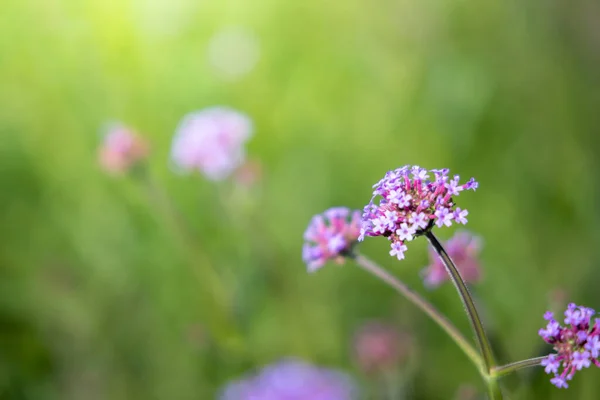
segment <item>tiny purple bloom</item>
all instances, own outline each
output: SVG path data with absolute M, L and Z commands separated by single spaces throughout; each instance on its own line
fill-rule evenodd
M 541 361 L 541 365 L 545 367 L 545 372 L 548 374 L 553 373 L 557 373 L 558 369 L 560 366 L 560 361 L 557 360 L 557 356 L 554 354 L 550 354 L 548 357 Z
M 438 219 L 437 219 L 436 224 L 439 228 L 445 225 L 449 227 L 453 224 L 452 223 L 453 214 L 449 212 L 450 211 L 446 208 L 438 208 L 440 209 L 436 210 L 435 215 Z
M 469 189 L 474 191 L 478 188 L 479 184 L 474 178 L 471 178 L 465 185 L 465 189 L 469 190 Z
M 463 188 L 464 187 L 459 185 L 459 181 L 460 177 L 458 175 L 454 177 L 455 178 L 445 185 L 448 190 L 448 194 L 455 196 L 459 194 L 463 189 Z
M 592 358 L 598 358 L 600 354 L 600 340 L 598 336 L 599 335 L 595 335 L 589 339 L 588 340 L 585 346 L 585 350 L 586 348 L 590 353 Z
M 392 256 L 396 256 L 398 260 L 401 260 L 405 258 L 404 253 L 407 249 L 407 247 L 401 242 L 396 242 L 392 243 L 391 248 L 392 248 L 389 253 Z
M 566 379 L 559 376 L 556 376 L 549 381 L 558 388 L 568 388 L 568 383 L 567 385 Z
M 414 166 L 410 169 L 414 179 L 420 180 L 422 181 L 428 179 L 429 175 L 427 170 L 418 166 Z
M 419 213 L 412 213 L 410 217 L 409 218 L 409 223 L 410 223 L 414 226 L 418 227 L 420 229 L 424 229 L 428 227 L 429 222 L 425 213 L 421 212 Z
M 414 227 L 410 226 L 409 227 L 406 223 L 402 223 L 396 233 L 398 236 L 399 240 L 404 241 L 409 241 L 413 239 L 413 235 L 415 234 L 416 230 Z
M 407 194 L 403 196 L 398 200 L 398 206 L 402 208 L 405 208 L 410 206 L 412 198 L 413 197 Z
M 540 331 L 538 332 L 540 336 L 546 340 L 552 337 L 555 337 L 559 335 L 560 331 L 560 326 L 558 322 L 553 320 L 550 320 L 547 325 L 545 329 L 540 329 Z
M 457 207 L 453 215 L 456 222 L 464 225 L 465 224 L 468 222 L 466 216 L 468 215 L 468 211 L 466 210 L 462 210 L 458 207 Z
M 583 368 L 588 368 L 590 365 L 590 354 L 587 350 L 582 352 L 575 352 L 573 356 L 573 359 L 572 364 L 574 365 L 577 370 L 581 370 Z

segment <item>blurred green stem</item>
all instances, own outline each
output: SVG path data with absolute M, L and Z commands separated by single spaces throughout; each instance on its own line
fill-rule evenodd
M 352 257 L 360 267 L 382 280 L 392 287 L 425 313 L 445 331 L 475 365 L 483 376 L 487 376 L 487 372 L 484 368 L 484 364 L 482 359 L 476 350 L 450 321 L 438 310 L 430 303 L 404 283 L 371 260 L 360 254 L 356 254 Z
M 205 309 L 211 311 L 206 313 L 206 317 L 210 324 L 209 328 L 216 340 L 227 346 L 236 345 L 239 341 L 234 322 L 230 312 L 230 300 L 226 288 L 208 256 L 202 250 L 197 243 L 197 236 L 170 198 L 155 181 L 146 167 L 142 167 L 135 175 L 144 186 L 150 198 L 163 215 L 164 220 L 176 237 L 176 242 L 181 245 L 187 261 L 191 268 L 192 272 L 200 284 L 203 297 Z
M 484 363 L 490 399 L 502 399 L 502 394 L 498 385 L 495 377 L 491 375 L 493 369 L 495 365 L 492 349 L 489 341 L 471 295 L 465 282 L 457 268 L 444 248 L 432 231 L 428 230 L 425 235 L 442 261 L 450 278 L 457 290 L 461 299 L 475 335 Z
M 501 377 L 508 374 L 516 371 L 522 369 L 530 367 L 540 366 L 541 361 L 548 357 L 544 356 L 518 361 L 506 365 L 494 367 L 491 371 L 491 375 L 495 377 Z
M 502 400 L 503 396 L 496 377 L 488 375 L 486 379 L 487 389 L 488 387 L 488 392 L 490 400 Z

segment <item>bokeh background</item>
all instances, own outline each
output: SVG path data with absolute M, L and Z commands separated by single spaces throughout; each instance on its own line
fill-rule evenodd
M 311 216 L 337 204 L 361 209 L 370 197 L 370 188 L 389 169 L 410 163 L 432 168 L 448 167 L 465 178 L 473 176 L 480 181 L 479 191 L 461 196 L 461 206 L 470 209 L 469 229 L 484 238 L 484 281 L 473 288 L 501 363 L 541 355 L 549 350 L 537 335 L 545 309 L 563 309 L 569 300 L 600 309 L 599 191 L 600 187 L 600 5 L 592 0 L 513 1 L 435 0 L 278 1 L 274 0 L 3 0 L 0 16 L 0 399 L 212 399 L 225 382 L 288 355 L 349 373 L 364 387 L 364 398 L 377 398 L 377 381 L 360 373 L 352 356 L 352 337 L 356 328 L 373 319 L 388 321 L 413 335 L 412 360 L 397 373 L 407 399 L 451 399 L 463 385 L 484 392 L 476 370 L 440 329 L 385 286 L 350 263 L 307 274 L 301 259 L 302 234 Z M 182 115 L 217 103 L 246 112 L 255 123 L 255 134 L 248 147 L 249 158 L 262 165 L 261 178 L 250 187 L 208 181 L 200 175 L 176 175 L 168 163 L 171 138 Z M 155 191 L 133 176 L 109 177 L 96 162 L 101 126 L 115 119 L 136 128 L 152 145 L 150 167 Z M 386 241 L 371 239 L 360 248 L 424 294 L 469 335 L 469 327 L 454 289 L 448 284 L 433 292 L 424 288 L 418 272 L 428 263 L 425 239 L 412 242 L 406 260 L 398 262 L 387 255 Z M 600 388 L 598 369 L 579 372 L 568 391 L 555 389 L 539 368 L 503 381 L 515 399 L 593 399 Z M 204 275 L 208 260 L 223 280 L 233 320 L 225 323 Z M 176 209 L 193 230 L 185 236 L 171 212 Z M 446 240 L 453 228 L 438 232 Z

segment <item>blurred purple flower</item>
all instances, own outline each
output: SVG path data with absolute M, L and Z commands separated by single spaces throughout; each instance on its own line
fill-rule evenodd
M 445 243 L 445 249 L 455 263 L 465 281 L 471 283 L 477 283 L 481 278 L 481 269 L 479 261 L 479 255 L 481 248 L 481 239 L 465 231 L 458 231 L 454 236 Z M 429 251 L 431 264 L 423 269 L 421 273 L 426 286 L 430 288 L 435 288 L 450 279 L 443 263 L 433 248 L 429 247 Z
M 350 251 L 358 238 L 360 230 L 360 213 L 357 209 L 353 211 L 345 207 L 335 207 L 327 210 L 322 214 L 314 216 L 304 234 L 303 260 L 307 265 L 309 271 L 312 272 L 322 267 L 327 261 L 332 260 L 340 264 L 344 262 L 345 257 Z
M 225 179 L 245 161 L 245 144 L 252 135 L 252 123 L 246 115 L 227 107 L 211 107 L 203 110 L 191 113 L 185 116 L 177 129 L 172 143 L 171 158 L 176 167 L 185 172 L 196 170 L 200 171 L 209 179 L 217 181 Z
M 394 326 L 386 322 L 372 321 L 361 326 L 356 332 L 354 338 L 353 345 L 356 362 L 362 371 L 368 374 L 375 373 L 383 373 L 392 369 L 406 360 L 412 347 L 412 338 L 409 333 L 400 331 Z
M 146 141 L 139 136 L 131 129 L 119 123 L 114 123 L 107 126 L 104 131 L 102 144 L 99 149 L 99 160 L 100 164 L 105 171 L 112 173 L 124 173 L 147 157 L 149 152 L 149 147 Z
M 316 367 L 298 360 L 288 359 L 271 365 L 264 368 L 256 375 L 237 381 L 228 384 L 220 395 L 219 400 L 349 400 L 356 399 L 356 387 L 351 379 L 345 374 L 332 370 Z
M 589 367 L 593 364 L 600 368 L 600 319 L 596 318 L 592 323 L 592 318 L 595 314 L 595 310 L 570 303 L 564 314 L 564 326 L 554 319 L 553 313 L 548 311 L 544 315 L 544 319 L 548 321 L 547 326 L 539 330 L 539 334 L 547 343 L 552 344 L 557 353 L 551 354 L 540 363 L 545 367 L 546 373 L 555 375 L 550 382 L 559 388 L 568 388 L 568 381 L 572 379 L 576 371 Z
M 456 175 L 450 179 L 448 169 L 434 170 L 429 171 L 418 166 L 408 165 L 389 172 L 374 186 L 372 199 L 364 209 L 361 232 L 359 240 L 363 240 L 365 236 L 385 236 L 392 242 L 390 255 L 395 256 L 400 260 L 404 258 L 405 242 L 410 241 L 432 228 L 434 224 L 439 227 L 450 226 L 454 223 L 466 224 L 468 212 L 457 207 L 453 199 L 464 190 L 477 190 L 478 184 L 473 178 L 464 184 L 459 184 L 460 177 Z M 381 197 L 378 205 L 374 201 L 377 196 Z M 430 180 L 432 174 L 434 179 Z

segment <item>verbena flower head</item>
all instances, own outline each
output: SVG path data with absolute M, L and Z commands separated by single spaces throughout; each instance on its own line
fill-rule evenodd
M 559 388 L 568 388 L 568 381 L 572 379 L 576 371 L 589 367 L 593 364 L 600 368 L 600 318 L 592 319 L 595 314 L 593 309 L 571 303 L 564 314 L 564 326 L 554 319 L 553 313 L 549 311 L 545 313 L 544 318 L 548 322 L 546 327 L 539 330 L 539 334 L 547 343 L 552 344 L 557 353 L 551 354 L 540 363 L 545 367 L 545 372 L 554 375 L 550 382 Z
M 361 326 L 355 334 L 353 345 L 356 362 L 362 371 L 368 374 L 389 372 L 392 369 L 406 360 L 412 347 L 412 338 L 409 333 L 401 331 L 391 324 L 381 321 L 371 321 Z
M 477 283 L 481 278 L 481 269 L 479 261 L 479 254 L 481 250 L 481 239 L 466 231 L 458 231 L 452 238 L 447 241 L 444 247 L 451 258 L 455 263 L 465 281 L 471 283 Z M 430 247 L 429 251 L 431 264 L 422 270 L 422 275 L 425 285 L 430 288 L 435 288 L 450 279 L 443 263 L 434 249 Z
M 392 242 L 390 255 L 395 256 L 400 260 L 404 258 L 404 253 L 406 249 L 405 243 L 424 233 L 435 225 L 439 227 L 450 226 L 454 223 L 466 224 L 468 211 L 457 207 L 454 200 L 463 190 L 475 190 L 479 184 L 472 178 L 466 183 L 460 185 L 458 174 L 450 178 L 448 169 L 428 170 L 415 166 L 408 165 L 389 172 L 374 186 L 373 196 L 368 205 L 364 208 L 362 229 L 359 241 L 363 240 L 365 236 L 385 236 Z M 379 202 L 374 201 L 380 196 Z
M 361 218 L 359 210 L 351 210 L 345 207 L 335 207 L 327 210 L 322 214 L 314 216 L 304 234 L 305 241 L 302 254 L 303 260 L 307 265 L 308 270 L 311 272 L 320 268 L 328 261 L 332 260 L 341 265 L 344 261 L 346 256 L 349 255 L 352 248 L 357 241 L 360 231 Z
M 319 368 L 297 360 L 285 360 L 266 367 L 256 375 L 251 377 L 228 384 L 220 396 L 219 400 L 349 400 L 356 399 L 356 387 L 350 378 L 343 373 L 323 368 Z
M 126 172 L 147 157 L 149 152 L 149 148 L 147 142 L 139 136 L 131 129 L 119 123 L 115 123 L 107 126 L 103 135 L 103 140 L 99 150 L 99 161 L 103 169 L 111 173 L 122 173 Z
M 184 117 L 175 134 L 172 145 L 171 158 L 176 167 L 185 172 L 196 170 L 201 172 L 208 178 L 216 181 L 225 179 L 245 161 L 245 144 L 252 134 L 252 123 L 246 115 L 227 107 L 212 107 L 199 111 L 190 113 Z

